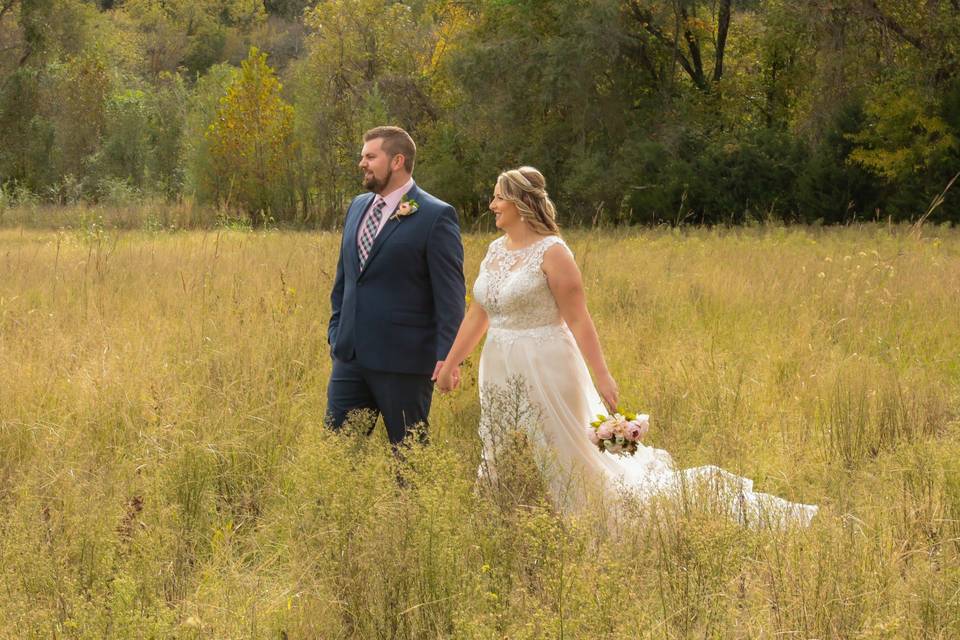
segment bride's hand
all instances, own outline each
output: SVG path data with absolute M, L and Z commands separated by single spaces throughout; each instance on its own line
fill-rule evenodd
M 441 393 L 447 393 L 458 387 L 460 375 L 458 366 L 451 366 L 443 365 L 436 377 L 436 386 Z
M 617 385 L 611 375 L 608 373 L 597 380 L 597 389 L 607 409 L 611 415 L 616 412 L 619 399 L 619 393 Z

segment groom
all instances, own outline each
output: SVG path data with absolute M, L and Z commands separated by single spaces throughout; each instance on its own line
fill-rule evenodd
M 399 127 L 380 126 L 365 133 L 359 166 L 363 173 L 363 186 L 370 192 L 356 196 L 347 211 L 331 300 L 332 312 L 327 333 L 334 363 L 328 387 L 327 415 L 332 428 L 339 431 L 351 410 L 366 409 L 383 416 L 391 444 L 401 443 L 411 427 L 427 421 L 435 377 L 452 344 L 464 314 L 465 298 L 463 251 L 456 209 L 419 188 L 412 179 L 417 147 L 408 133 Z

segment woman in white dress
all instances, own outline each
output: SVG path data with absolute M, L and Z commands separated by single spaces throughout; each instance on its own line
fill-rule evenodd
M 500 395 L 520 392 L 529 404 L 527 432 L 539 461 L 552 460 L 557 466 L 546 478 L 551 495 L 565 509 L 576 509 L 590 493 L 605 489 L 626 489 L 643 496 L 683 491 L 691 482 L 708 482 L 722 497 L 735 517 L 747 523 L 788 522 L 809 523 L 818 507 L 788 502 L 776 496 L 752 492 L 752 482 L 711 465 L 678 471 L 667 451 L 641 446 L 632 458 L 602 453 L 587 437 L 586 428 L 598 414 L 617 410 L 618 388 L 606 365 L 595 326 L 587 308 L 580 272 L 568 247 L 559 236 L 554 205 L 547 194 L 544 177 L 533 167 L 522 167 L 499 175 L 489 207 L 504 235 L 491 242 L 473 289 L 473 299 L 436 381 L 440 392 L 452 391 L 459 378 L 459 365 L 486 334 L 479 366 L 481 433 L 485 472 L 495 475 L 497 437 L 494 428 Z

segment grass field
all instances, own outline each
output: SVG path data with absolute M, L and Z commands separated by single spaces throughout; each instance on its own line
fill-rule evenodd
M 648 443 L 670 450 L 681 467 L 713 463 L 755 479 L 758 489 L 823 507 L 808 530 L 745 530 L 695 501 L 639 506 L 615 522 L 598 511 L 579 518 L 560 518 L 538 495 L 490 492 L 477 487 L 476 355 L 469 359 L 461 392 L 435 400 L 430 446 L 412 450 L 403 468 L 409 488 L 397 489 L 397 466 L 381 432 L 371 439 L 331 435 L 322 425 L 329 360 L 324 337 L 338 240 L 333 234 L 265 231 L 111 231 L 91 224 L 73 231 L 1 229 L 0 243 L 0 638 L 956 638 L 960 632 L 960 230 L 925 228 L 920 236 L 898 227 L 584 231 L 567 236 L 584 273 L 592 311 L 625 405 L 653 415 Z M 468 281 L 472 283 L 490 234 L 466 236 Z

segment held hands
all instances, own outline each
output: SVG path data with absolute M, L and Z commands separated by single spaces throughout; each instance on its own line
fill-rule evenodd
M 619 391 L 616 383 L 610 374 L 607 373 L 597 378 L 597 390 L 601 397 L 605 405 L 611 416 L 615 413 L 617 408 L 619 397 Z
M 436 382 L 436 386 L 441 393 L 448 393 L 460 385 L 460 366 L 445 366 L 445 361 L 438 361 L 431 379 Z

